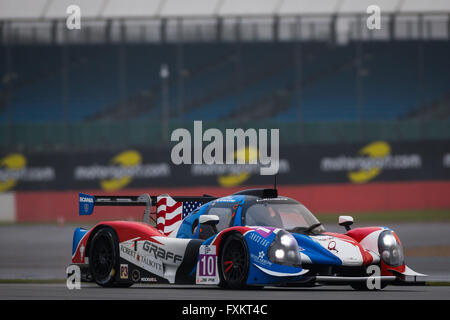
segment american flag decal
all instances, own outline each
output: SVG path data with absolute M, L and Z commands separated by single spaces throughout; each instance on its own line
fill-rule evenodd
M 185 218 L 194 210 L 202 205 L 202 202 L 198 201 L 190 201 L 178 202 L 169 196 L 166 195 L 162 196 L 157 196 L 157 207 L 156 211 L 157 223 L 157 229 L 167 236 L 176 236 L 176 232 L 182 221 Z

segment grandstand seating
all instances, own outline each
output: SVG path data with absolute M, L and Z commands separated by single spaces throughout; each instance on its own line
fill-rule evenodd
M 67 47 L 68 55 L 67 111 L 64 107 L 62 67 L 62 46 L 13 46 L 13 71 L 17 75 L 12 85 L 12 95 L 6 108 L 0 108 L 0 123 L 11 119 L 16 123 L 37 123 L 50 122 L 133 118 L 146 119 L 159 119 L 162 107 L 160 70 L 161 64 L 166 63 L 170 69 L 169 90 L 170 117 L 180 119 L 179 104 L 181 92 L 185 120 L 201 119 L 206 120 L 268 118 L 283 121 L 296 120 L 300 109 L 302 119 L 307 122 L 324 121 L 389 120 L 402 119 L 431 103 L 436 103 L 450 92 L 450 46 L 448 42 L 432 41 L 422 43 L 424 49 L 419 49 L 419 42 L 409 41 L 363 43 L 360 84 L 356 79 L 356 44 L 352 43 L 342 46 L 311 42 L 302 44 L 302 64 L 300 77 L 295 60 L 296 44 L 288 42 L 274 43 L 195 43 L 183 45 L 182 52 L 177 44 L 113 45 L 75 45 Z M 5 62 L 5 48 L 0 48 L 0 59 Z M 6 73 L 5 63 L 1 63 L 0 70 L 3 78 Z M 183 70 L 176 68 L 182 59 Z M 295 88 L 301 83 L 301 95 Z M 418 62 L 422 54 L 423 66 Z M 178 76 L 182 75 L 182 87 Z

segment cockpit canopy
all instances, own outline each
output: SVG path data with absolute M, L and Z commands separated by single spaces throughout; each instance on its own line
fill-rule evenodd
M 286 198 L 276 198 L 274 199 L 264 199 L 256 200 L 256 202 L 248 207 L 245 213 L 244 224 L 250 226 L 267 226 L 281 228 L 291 232 L 303 232 L 310 231 L 321 232 L 325 231 L 315 216 L 302 204 L 292 199 Z

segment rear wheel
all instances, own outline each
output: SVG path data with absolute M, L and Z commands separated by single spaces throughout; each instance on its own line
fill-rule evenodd
M 221 280 L 220 285 L 225 288 L 234 289 L 240 289 L 245 288 L 249 269 L 249 257 L 247 245 L 241 234 L 234 234 L 226 238 L 220 253 L 220 278 Z
M 117 235 L 113 229 L 106 227 L 98 230 L 94 235 L 90 243 L 89 260 L 89 266 L 90 272 L 95 282 L 99 285 L 105 287 L 128 287 L 133 283 L 116 283 L 115 277 L 119 264 L 119 251 Z

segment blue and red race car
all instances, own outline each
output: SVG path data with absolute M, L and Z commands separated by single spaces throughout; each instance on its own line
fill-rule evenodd
M 73 237 L 72 263 L 82 269 L 82 279 L 95 282 L 104 287 L 128 287 L 135 283 L 160 283 L 218 285 L 224 288 L 238 289 L 253 286 L 279 285 L 308 286 L 319 284 L 347 284 L 356 289 L 381 289 L 389 283 L 415 282 L 422 274 L 415 272 L 406 266 L 401 242 L 395 232 L 385 227 L 350 228 L 353 218 L 341 215 L 339 224 L 346 228 L 345 234 L 327 232 L 314 215 L 303 205 L 294 199 L 278 196 L 277 189 L 249 189 L 226 197 L 216 198 L 210 196 L 190 197 L 150 196 L 146 194 L 139 196 L 93 196 L 79 193 L 79 211 L 81 215 L 92 214 L 95 206 L 145 206 L 144 222 L 118 221 L 105 221 L 99 223 L 89 230 L 77 228 Z M 150 223 L 150 209 L 156 206 L 156 221 Z

